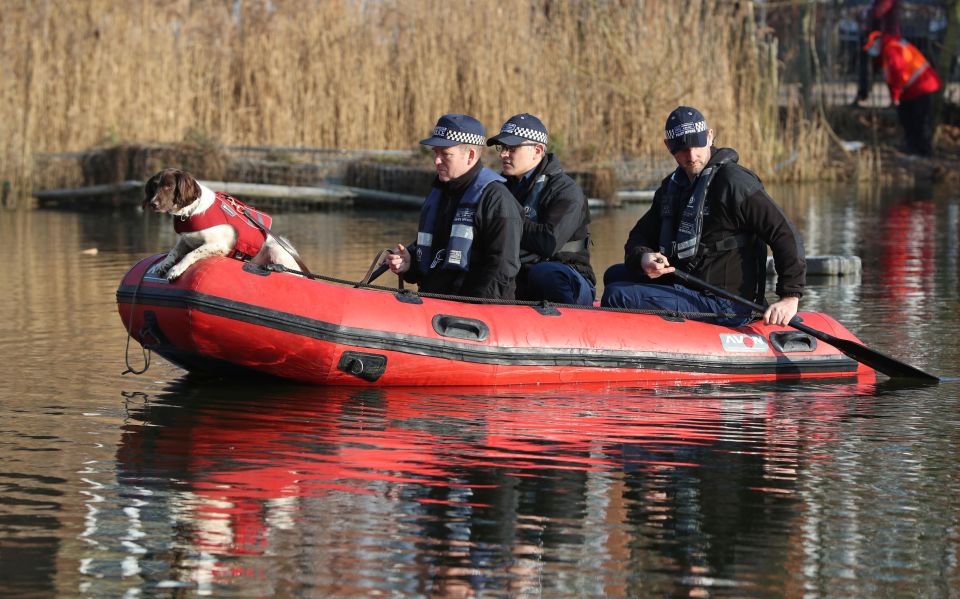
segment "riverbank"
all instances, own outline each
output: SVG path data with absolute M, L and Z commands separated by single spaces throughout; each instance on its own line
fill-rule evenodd
M 241 198 L 240 184 L 257 184 L 264 188 L 249 192 L 252 198 L 270 197 L 272 208 L 303 210 L 330 203 L 385 201 L 415 204 L 427 194 L 434 175 L 423 149 L 389 150 L 348 150 L 324 148 L 229 146 L 185 143 L 181 144 L 121 144 L 79 152 L 39 154 L 35 157 L 33 198 L 11 199 L 10 189 L 4 189 L 4 207 L 28 206 L 92 209 L 138 204 L 140 191 L 134 183 L 143 181 L 159 169 L 174 165 L 191 171 L 203 179 L 235 185 Z M 905 186 L 917 185 L 960 184 L 960 108 L 949 104 L 937 132 L 933 157 L 920 157 L 903 152 L 903 134 L 893 107 L 832 107 L 827 116 L 831 126 L 829 156 L 817 175 L 824 181 Z M 667 154 L 600 162 L 587 161 L 568 151 L 560 159 L 596 205 L 616 206 L 632 193 L 645 197 L 675 165 Z M 757 157 L 745 153 L 743 164 L 756 169 Z M 776 181 L 776 173 L 759 173 L 766 182 Z M 484 158 L 489 165 L 497 163 L 493 152 Z
M 847 142 L 862 142 L 864 147 L 852 152 L 841 149 L 839 144 L 834 144 L 831 152 L 829 170 L 840 170 L 841 180 L 848 178 L 859 181 L 874 182 L 881 185 L 909 185 L 960 184 L 960 171 L 957 167 L 960 162 L 960 107 L 948 105 L 936 132 L 933 157 L 923 157 L 907 153 L 904 149 L 904 136 L 894 108 L 890 106 L 879 108 L 838 107 L 832 108 L 829 117 L 837 136 Z

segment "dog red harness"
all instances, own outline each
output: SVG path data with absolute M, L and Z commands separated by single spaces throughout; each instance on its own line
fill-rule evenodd
M 228 194 L 221 192 L 217 192 L 214 204 L 208 209 L 199 214 L 195 214 L 186 219 L 175 218 L 174 225 L 176 233 L 194 232 L 224 224 L 232 226 L 237 233 L 237 240 L 233 249 L 232 257 L 243 260 L 248 260 L 257 254 L 265 243 L 266 233 L 246 216 L 247 211 L 264 227 L 268 229 L 273 221 L 269 215 L 248 206 Z

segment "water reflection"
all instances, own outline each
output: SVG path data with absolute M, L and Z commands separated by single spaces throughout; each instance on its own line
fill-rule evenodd
M 907 322 L 914 325 L 920 320 L 929 318 L 930 314 L 924 307 L 924 300 L 935 293 L 935 283 L 936 266 L 935 259 L 936 247 L 935 206 L 932 200 L 920 200 L 905 198 L 885 209 L 881 236 L 897 242 L 884 244 L 880 262 L 885 266 L 879 270 L 880 287 L 884 298 L 902 309 Z
M 805 445 L 812 442 L 826 448 L 837 434 L 829 425 L 860 409 L 858 393 L 869 399 L 875 386 L 821 384 L 815 392 L 816 425 L 810 428 L 810 385 L 793 390 L 779 385 L 619 388 L 369 390 L 280 388 L 251 397 L 244 389 L 182 383 L 157 400 L 132 405 L 117 456 L 119 483 L 149 499 L 152 523 L 136 520 L 139 528 L 166 523 L 176 529 L 176 560 L 140 570 L 213 589 L 238 577 L 308 581 L 326 592 L 362 593 L 370 590 L 448 596 L 462 590 L 535 594 L 573 584 L 576 592 L 594 596 L 716 588 L 738 584 L 735 567 L 755 569 L 760 578 L 772 576 L 788 557 L 784 537 L 797 533 L 796 482 Z M 297 571 L 286 571 L 267 555 L 302 564 Z M 745 560 L 735 549 L 746 541 L 758 552 Z
M 619 387 L 372 392 L 199 382 L 159 359 L 143 377 L 122 376 L 124 337 L 113 296 L 121 276 L 135 260 L 173 246 L 171 223 L 154 215 L 0 211 L 0 234 L 9 252 L 0 265 L 0 450 L 3 509 L 0 515 L 0 594 L 55 596 L 211 595 L 216 596 L 650 596 L 679 595 L 794 596 L 950 596 L 960 583 L 954 556 L 960 555 L 960 424 L 956 382 L 923 389 L 829 384 L 625 388 Z M 803 307 L 832 314 L 872 347 L 936 374 L 960 375 L 958 279 L 960 203 L 954 190 L 936 195 L 899 189 L 876 193 L 796 187 L 772 192 L 803 231 L 810 253 L 860 254 L 865 264 L 862 280 L 811 279 Z M 278 214 L 275 222 L 319 272 L 348 279 L 361 276 L 378 249 L 415 235 L 414 213 L 334 210 L 330 213 Z M 594 216 L 595 267 L 619 261 L 626 233 L 645 207 L 636 205 Z

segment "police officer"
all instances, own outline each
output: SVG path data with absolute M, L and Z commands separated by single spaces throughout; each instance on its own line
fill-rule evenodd
M 433 148 L 433 160 L 437 175 L 421 210 L 416 242 L 407 247 L 399 243 L 383 262 L 394 272 L 403 275 L 405 281 L 418 284 L 419 291 L 496 299 L 515 299 L 516 278 L 520 268 L 519 258 L 522 221 L 518 205 L 504 185 L 502 176 L 481 164 L 481 155 L 486 138 L 484 126 L 476 118 L 461 114 L 446 114 L 439 119 L 431 135 L 419 143 Z
M 537 301 L 544 300 L 568 304 L 593 305 L 596 279 L 590 263 L 588 229 L 590 214 L 586 197 L 575 181 L 567 174 L 554 154 L 547 153 L 548 133 L 540 119 L 528 113 L 511 116 L 503 125 L 499 133 L 487 140 L 487 145 L 496 145 L 507 186 L 521 207 L 523 214 L 523 231 L 520 247 L 521 272 L 518 281 L 518 299 Z
M 670 273 L 680 269 L 739 296 L 764 304 L 767 247 L 771 247 L 778 276 L 776 292 L 780 299 L 766 308 L 763 318 L 766 324 L 786 325 L 796 313 L 805 282 L 805 262 L 802 241 L 794 227 L 766 192 L 757 176 L 738 164 L 738 155 L 734 149 L 713 147 L 714 132 L 697 109 L 680 105 L 669 115 L 665 128 L 665 144 L 679 167 L 660 184 L 650 208 L 633 227 L 625 245 L 625 263 L 610 267 L 604 276 L 603 305 L 623 308 L 668 310 L 686 313 L 736 314 L 736 316 L 715 319 L 724 324 L 737 325 L 750 321 L 750 311 L 729 300 L 680 285 Z

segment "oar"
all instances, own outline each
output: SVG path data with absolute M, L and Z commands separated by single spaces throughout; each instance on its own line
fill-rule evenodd
M 280 236 L 273 233 L 271 229 L 256 219 L 248 208 L 244 208 L 243 212 L 250 222 L 260 229 L 264 234 L 274 238 L 274 239 L 283 249 L 289 253 L 303 273 L 308 275 L 312 274 L 300 257 L 298 252 L 293 248 Z
M 361 280 L 354 287 L 359 287 L 368 285 L 389 269 L 387 265 L 382 263 L 386 256 L 392 254 L 393 250 L 383 249 L 377 256 L 371 264 L 367 272 Z M 399 276 L 398 288 L 403 289 L 403 281 L 402 276 Z
M 389 270 L 389 267 L 385 265 L 381 265 L 374 270 L 370 275 L 369 279 L 366 280 L 366 282 L 360 282 L 364 285 L 371 283 L 388 270 Z
M 788 324 L 792 327 L 816 338 L 836 348 L 849 357 L 874 369 L 892 378 L 900 378 L 920 380 L 928 382 L 941 382 L 940 378 L 851 340 L 839 338 L 802 324 L 799 317 L 794 316 Z M 715 294 L 751 308 L 761 313 L 765 311 L 765 307 L 710 284 L 694 276 L 676 269 L 672 274 L 678 277 L 686 283 L 692 284 Z

